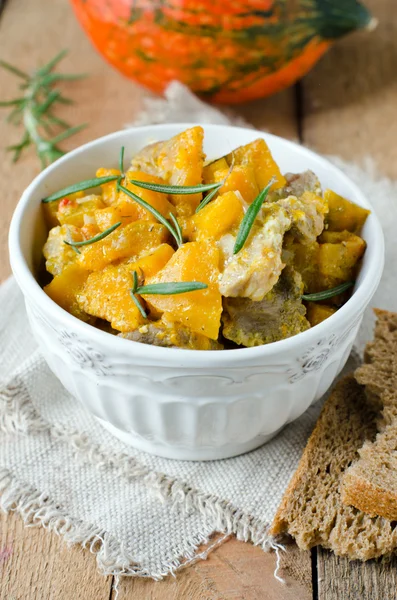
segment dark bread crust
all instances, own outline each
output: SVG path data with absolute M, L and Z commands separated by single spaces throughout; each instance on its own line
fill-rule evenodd
M 357 370 L 355 375 L 358 382 L 364 385 L 369 399 L 377 404 L 382 411 L 378 424 L 379 432 L 374 442 L 366 442 L 359 452 L 359 458 L 347 471 L 343 478 L 341 494 L 343 503 L 352 505 L 371 515 L 379 515 L 393 521 L 397 521 L 397 314 L 386 311 L 376 310 L 377 319 L 374 341 L 368 344 L 365 353 L 365 363 Z
M 270 528 L 270 533 L 274 535 L 285 533 L 292 535 L 300 548 L 305 549 L 320 545 L 333 550 L 336 554 L 354 559 L 366 560 L 392 553 L 397 546 L 397 531 L 391 522 L 381 517 L 372 517 L 353 507 L 342 504 L 340 493 L 341 478 L 353 460 L 357 459 L 359 450 L 365 441 L 374 439 L 377 430 L 376 421 L 377 414 L 372 403 L 367 401 L 364 390 L 350 375 L 339 382 L 326 402 L 298 466 Z

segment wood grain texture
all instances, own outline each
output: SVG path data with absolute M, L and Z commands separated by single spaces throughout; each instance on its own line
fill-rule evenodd
M 0 600 L 109 600 L 111 581 L 111 577 L 105 578 L 97 572 L 94 556 L 81 548 L 68 548 L 62 539 L 39 528 L 25 528 L 21 519 L 14 514 L 7 516 L 3 514 L 0 518 Z
M 397 17 L 395 0 L 366 0 L 365 3 L 379 21 L 378 27 L 374 31 L 356 33 L 337 43 L 303 81 L 304 118 L 303 127 L 303 142 L 321 153 L 337 155 L 349 160 L 359 161 L 370 155 L 376 162 L 380 172 L 391 177 L 397 177 L 397 126 L 396 111 L 397 89 Z
M 318 600 L 394 600 L 397 596 L 397 558 L 387 561 L 370 561 L 363 563 L 356 561 L 350 562 L 346 559 L 342 559 L 323 549 L 319 549 L 317 566 L 318 572 Z
M 289 547 L 287 553 L 283 554 L 281 572 L 286 581 L 284 585 L 274 578 L 276 558 L 273 553 L 265 553 L 260 549 L 233 539 L 221 546 L 211 554 L 206 561 L 201 561 L 178 573 L 175 579 L 171 578 L 157 584 L 143 579 L 124 579 L 120 581 L 118 600 L 148 599 L 153 600 L 308 600 L 312 598 L 311 584 L 310 553 L 299 551 L 295 545 Z M 114 590 L 112 600 L 116 600 L 116 595 Z

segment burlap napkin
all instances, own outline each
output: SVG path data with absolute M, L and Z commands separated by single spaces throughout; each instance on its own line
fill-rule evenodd
M 311 408 L 297 421 L 287 427 L 271 442 L 259 449 L 243 456 L 227 460 L 201 463 L 172 461 L 154 457 L 125 446 L 108 434 L 63 388 L 46 366 L 30 334 L 22 298 L 12 278 L 0 288 L 0 353 L 1 357 L 0 416 L 0 488 L 2 509 L 17 511 L 26 522 L 54 530 L 70 542 L 81 543 L 96 555 L 99 568 L 104 573 L 144 576 L 160 579 L 178 569 L 182 564 L 207 556 L 197 548 L 204 543 L 211 550 L 211 535 L 215 532 L 223 533 L 219 543 L 232 533 L 265 549 L 276 547 L 267 534 L 267 529 L 300 456 L 321 407 L 321 402 Z M 397 185 L 386 180 L 376 180 L 368 165 L 365 170 L 337 162 L 356 181 L 371 200 L 384 227 L 388 257 L 385 274 L 373 305 L 397 311 L 397 302 L 392 292 L 397 276 L 396 250 L 394 242 L 397 225 Z M 203 104 L 179 85 L 172 85 L 165 100 L 151 101 L 139 122 L 184 121 L 229 123 L 231 117 Z M 372 316 L 368 310 L 357 344 L 359 350 L 371 335 Z

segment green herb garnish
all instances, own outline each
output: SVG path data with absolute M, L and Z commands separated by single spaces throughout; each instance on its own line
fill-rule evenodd
M 71 185 L 59 191 L 52 194 L 46 198 L 42 199 L 42 203 L 47 203 L 58 200 L 62 198 L 77 192 L 86 190 L 94 188 L 112 181 L 116 181 L 119 177 L 118 175 L 111 175 L 113 176 L 108 176 L 86 180 L 76 184 Z
M 270 189 L 275 180 L 273 178 L 268 184 L 258 195 L 247 210 L 241 223 L 236 239 L 233 251 L 233 254 L 237 254 L 243 247 L 248 237 L 254 222 L 263 204 L 266 199 Z
M 130 179 L 130 182 L 138 187 L 140 187 L 149 190 L 167 194 L 184 195 L 189 195 L 203 192 L 211 190 L 219 186 L 219 182 L 215 183 L 207 184 L 199 184 L 191 186 L 187 186 L 171 185 L 148 182 L 139 181 L 139 180 Z
M 67 240 L 64 240 L 64 243 L 73 248 L 76 252 L 80 254 L 79 247 L 87 245 L 100 241 L 105 238 L 109 235 L 123 223 L 119 222 L 106 229 L 106 230 L 87 240 L 74 242 L 74 241 L 71 242 Z
M 137 272 L 134 270 L 132 273 L 133 282 L 133 286 L 130 290 L 129 289 L 131 298 L 141 314 L 143 318 L 148 319 L 147 314 L 141 304 L 139 300 L 135 295 L 137 292 L 139 285 Z
M 0 107 L 8 107 L 12 108 L 7 120 L 16 126 L 23 125 L 24 133 L 20 142 L 7 148 L 8 150 L 13 152 L 13 162 L 17 161 L 24 150 L 30 146 L 34 146 L 43 168 L 64 154 L 57 144 L 83 129 L 86 125 L 71 127 L 64 121 L 53 114 L 53 108 L 58 103 L 68 104 L 72 103 L 70 99 L 64 97 L 59 90 L 54 89 L 54 84 L 61 81 L 81 79 L 87 75 L 77 75 L 53 73 L 54 67 L 63 59 L 67 52 L 63 50 L 44 66 L 29 74 L 4 61 L 0 61 L 1 66 L 22 80 L 20 84 L 21 96 L 8 101 L 0 102 Z
M 179 240 L 179 245 L 180 247 L 183 243 L 183 235 L 181 227 L 173 213 L 170 212 L 170 218 L 175 228 L 175 232 L 177 233 Z
M 151 213 L 161 223 L 167 228 L 174 238 L 179 248 L 182 244 L 182 238 L 180 228 L 178 224 L 178 228 L 174 228 L 163 215 L 147 202 L 118 182 L 118 189 L 123 192 Z
M 207 289 L 208 285 L 201 282 L 192 281 L 190 282 L 170 282 L 150 284 L 138 287 L 135 292 L 141 295 L 147 294 L 160 295 L 172 295 L 185 293 L 194 291 L 199 290 Z
M 119 163 L 119 169 L 121 174 L 125 173 L 124 172 L 124 153 L 125 149 L 123 145 L 120 150 Z
M 315 302 L 328 299 L 338 295 L 346 291 L 353 286 L 354 286 L 355 282 L 353 280 L 348 282 L 344 283 L 337 286 L 328 290 L 323 290 L 325 291 L 309 294 L 304 294 L 300 297 L 304 300 L 307 301 Z

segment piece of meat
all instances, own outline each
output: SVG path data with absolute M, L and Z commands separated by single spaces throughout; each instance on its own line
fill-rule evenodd
M 314 242 L 324 229 L 324 218 L 328 211 L 328 207 L 327 203 L 322 196 L 318 196 L 312 192 L 304 192 L 299 199 L 295 196 L 290 196 L 285 199 L 277 200 L 277 204 L 285 208 L 292 222 L 291 231 L 298 240 L 306 244 Z
M 220 350 L 224 347 L 216 341 L 212 340 L 205 336 L 194 332 L 180 324 L 159 321 L 157 322 L 149 322 L 138 329 L 127 333 L 120 333 L 119 336 L 133 341 L 156 346 L 167 347 L 202 350 Z
M 223 327 L 223 336 L 239 345 L 249 347 L 261 345 L 273 342 L 293 336 L 309 328 L 310 324 L 305 317 L 306 309 L 302 302 L 303 285 L 301 277 L 297 271 L 288 266 L 283 270 L 278 282 L 262 301 L 254 302 L 245 298 L 224 298 L 224 311 L 222 315 Z
M 321 195 L 321 188 L 316 176 L 310 171 L 297 175 L 289 175 L 287 187 L 277 191 L 266 201 L 254 224 L 249 237 L 241 251 L 233 255 L 235 238 L 229 234 L 220 239 L 219 245 L 223 259 L 223 267 L 220 279 L 220 290 L 223 296 L 248 298 L 260 302 L 276 283 L 285 264 L 282 256 L 284 234 L 288 231 L 303 244 L 312 244 L 324 229 L 324 218 L 328 211 L 328 204 Z M 286 190 L 294 191 L 296 195 L 285 196 Z
M 223 260 L 223 269 L 220 277 L 219 286 L 221 294 L 226 297 L 245 297 L 255 301 L 260 301 L 270 291 L 277 281 L 284 266 L 281 256 L 284 233 L 291 227 L 291 220 L 284 208 L 275 203 L 263 206 L 261 216 L 253 226 L 249 237 L 244 246 L 237 254 L 233 254 L 235 237 L 229 234 L 220 239 L 219 246 Z
M 299 197 L 305 192 L 309 191 L 321 196 L 322 192 L 321 185 L 316 175 L 311 170 L 296 174 L 290 173 L 285 174 L 285 178 L 288 184 L 278 192 L 282 198 L 291 195 Z
M 43 248 L 43 253 L 46 260 L 46 268 L 48 272 L 55 276 L 60 274 L 65 267 L 76 260 L 77 254 L 72 247 L 64 243 L 65 240 L 72 241 L 81 241 L 83 238 L 80 229 L 72 225 L 63 225 L 52 228 L 49 233 L 47 240 Z

